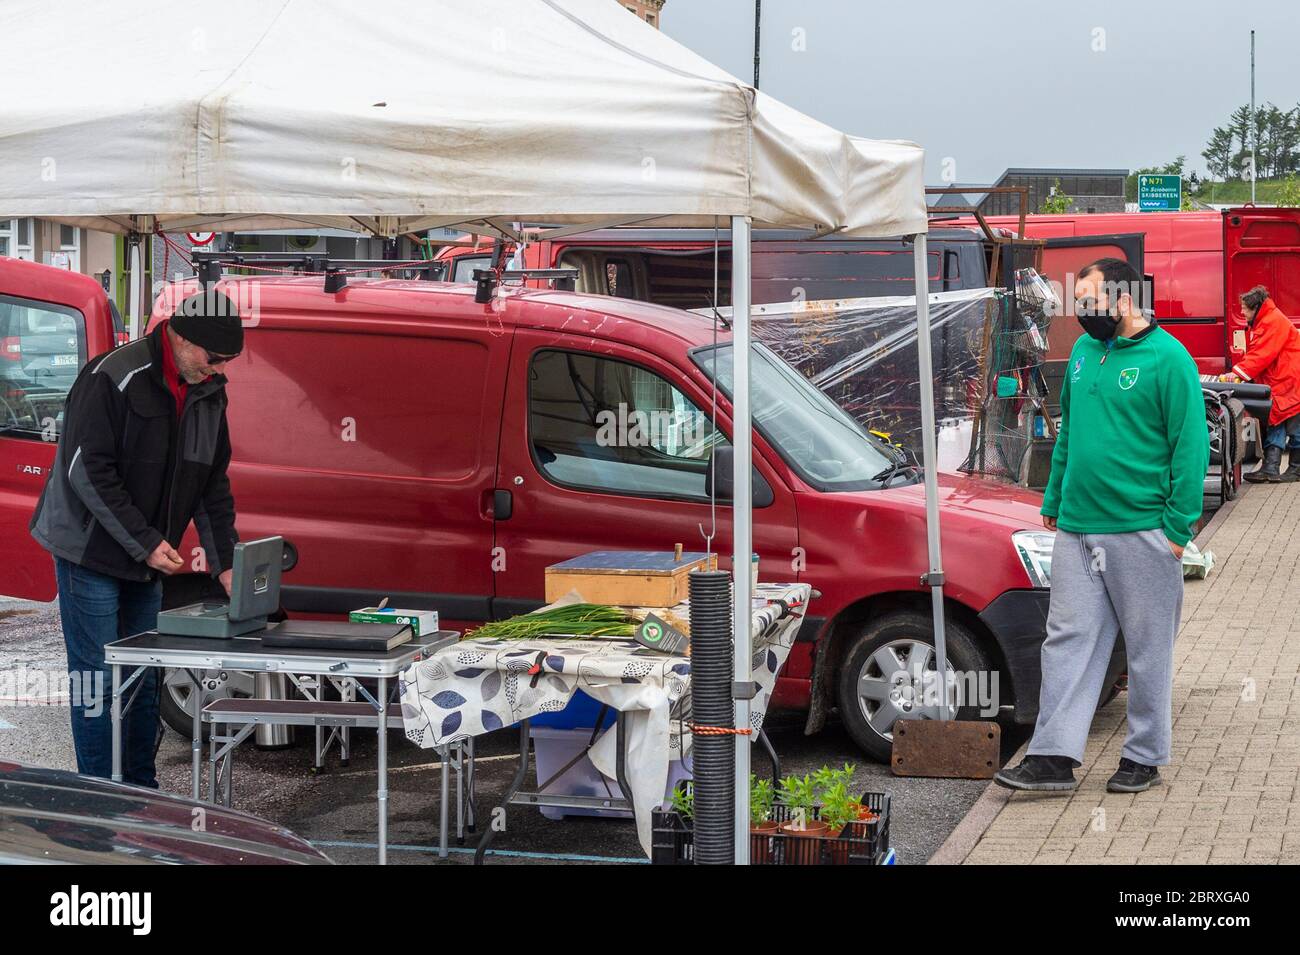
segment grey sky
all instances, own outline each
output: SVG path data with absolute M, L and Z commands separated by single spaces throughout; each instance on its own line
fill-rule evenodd
M 988 182 L 1010 166 L 1137 167 L 1167 162 L 1182 152 L 1201 175 L 1206 171 L 1201 153 L 1215 125 L 1225 124 L 1231 110 L 1249 101 L 1249 30 L 1256 29 L 1256 98 L 1288 109 L 1300 102 L 1300 7 L 1295 0 L 1189 0 L 1061 2 L 925 0 L 764 0 L 761 89 L 798 109 L 850 133 L 877 138 L 915 140 L 927 149 L 926 182 L 938 184 L 943 157 L 953 157 L 958 182 Z M 668 35 L 741 78 L 753 80 L 753 0 L 667 0 L 661 25 Z M 1093 52 L 1095 28 L 1104 30 L 1105 51 Z M 807 51 L 794 51 L 795 29 L 803 29 Z M 1115 120 L 1101 121 L 1102 110 L 1116 109 Z

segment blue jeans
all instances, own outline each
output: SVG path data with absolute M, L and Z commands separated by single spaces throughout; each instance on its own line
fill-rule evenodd
M 1293 451 L 1300 449 L 1300 415 L 1296 415 L 1276 425 L 1270 425 L 1267 429 L 1264 443 L 1266 447 L 1271 446 L 1286 449 Z
M 71 686 L 83 690 L 72 694 L 71 728 L 79 773 L 105 778 L 111 778 L 111 673 L 105 662 L 104 645 L 155 628 L 161 604 L 161 583 L 130 582 L 109 576 L 55 557 L 59 601 Z M 123 704 L 134 694 L 134 701 L 123 717 L 122 734 L 123 780 L 158 789 L 154 760 L 159 730 L 158 701 L 159 685 L 157 668 L 149 667 L 126 692 Z M 92 687 L 102 686 L 103 696 L 94 699 Z

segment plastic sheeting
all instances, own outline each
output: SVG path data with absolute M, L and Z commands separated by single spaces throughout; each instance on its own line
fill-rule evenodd
M 889 435 L 889 440 L 921 457 L 921 391 L 918 368 L 916 298 L 910 296 L 767 304 L 751 308 L 754 337 L 796 368 L 868 429 Z M 997 309 L 999 289 L 986 288 L 933 294 L 929 297 L 940 471 L 956 471 L 969 456 L 974 425 L 980 410 L 985 368 L 981 360 L 987 317 Z M 731 309 L 719 310 L 727 318 Z

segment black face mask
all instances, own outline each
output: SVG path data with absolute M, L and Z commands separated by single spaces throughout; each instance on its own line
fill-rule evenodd
M 1114 337 L 1120 322 L 1120 317 L 1117 311 L 1109 309 L 1104 310 L 1099 307 L 1095 299 L 1089 298 L 1076 299 L 1075 311 L 1076 317 L 1084 331 L 1094 339 L 1104 342 Z

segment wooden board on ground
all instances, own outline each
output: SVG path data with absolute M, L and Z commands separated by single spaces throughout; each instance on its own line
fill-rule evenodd
M 587 554 L 547 567 L 545 573 L 545 595 L 548 604 L 575 590 L 584 602 L 617 606 L 671 607 L 689 598 L 689 573 L 694 570 L 717 570 L 717 557 L 700 552 L 602 551 Z
M 899 720 L 894 725 L 891 765 L 894 776 L 988 779 L 993 777 L 1000 765 L 1000 726 L 995 722 L 971 721 Z

